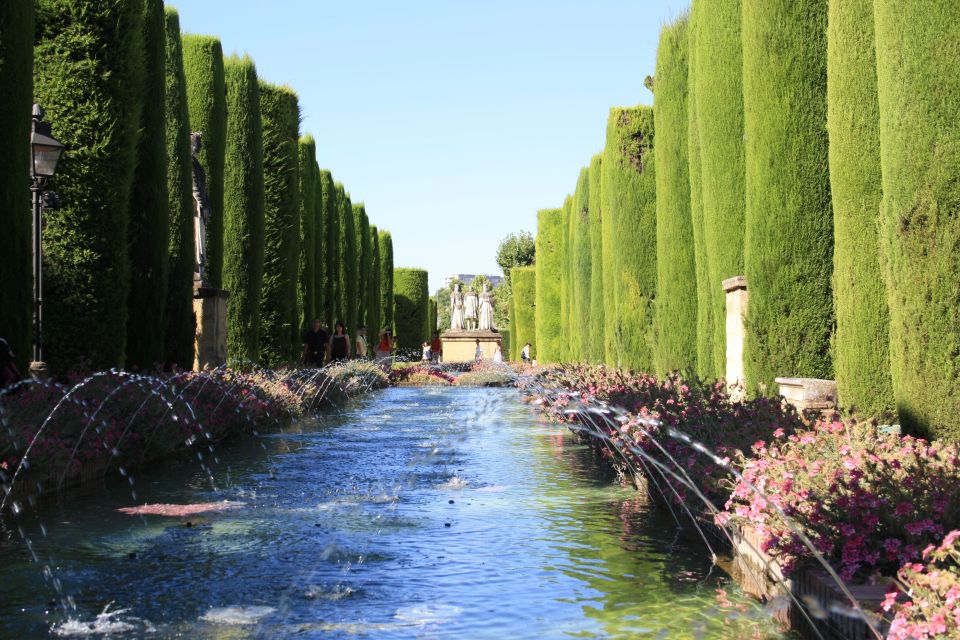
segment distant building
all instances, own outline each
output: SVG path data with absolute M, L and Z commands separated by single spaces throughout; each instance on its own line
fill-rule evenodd
M 469 287 L 478 274 L 451 274 L 444 277 L 443 282 L 443 287 L 448 288 L 455 279 L 459 279 L 467 287 Z M 493 288 L 496 289 L 503 283 L 503 276 L 482 274 L 490 281 Z

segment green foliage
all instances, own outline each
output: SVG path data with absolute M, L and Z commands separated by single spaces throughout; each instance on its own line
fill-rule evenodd
M 379 238 L 379 233 L 376 226 L 370 225 L 368 234 L 371 259 L 369 267 L 369 280 L 367 290 L 367 313 L 366 322 L 368 329 L 368 336 L 371 341 L 375 340 L 382 326 L 381 291 L 382 284 L 381 279 L 381 266 Z
M 395 325 L 394 306 L 394 266 L 392 237 L 389 231 L 380 230 L 378 238 L 381 263 L 380 267 L 381 307 L 381 328 L 391 328 Z
M 688 18 L 684 17 L 662 28 L 657 59 L 654 111 L 657 141 L 655 149 L 656 167 L 656 199 L 657 269 L 654 368 L 659 377 L 672 371 L 694 369 L 697 364 L 697 287 L 692 220 L 690 209 L 690 180 L 688 164 Z
M 227 135 L 224 175 L 224 238 L 223 287 L 230 292 L 227 317 L 227 358 L 236 362 L 257 362 L 259 358 L 259 317 L 260 295 L 264 266 L 264 193 L 263 136 L 260 109 L 260 93 L 255 65 L 249 57 L 232 56 L 225 60 L 225 77 L 228 101 Z
M 410 268 L 395 268 L 393 274 L 396 334 L 399 349 L 419 351 L 423 341 L 428 339 L 427 328 L 429 308 L 428 272 L 422 269 Z
M 32 298 L 31 233 L 29 179 L 29 149 L 26 143 L 30 133 L 30 112 L 33 94 L 33 60 L 34 0 L 4 0 L 0 5 L 0 85 L 3 89 L 3 98 L 0 102 L 0 147 L 4 150 L 0 157 L 0 228 L 4 229 L 0 237 L 0 282 L 3 288 L 3 302 L 0 306 L 0 336 L 6 339 L 13 350 L 18 367 L 24 372 L 30 359 Z
M 511 335 L 513 347 L 514 359 L 519 361 L 521 349 L 528 341 L 531 345 L 531 357 L 536 358 L 538 353 L 537 324 L 538 307 L 537 278 L 538 268 L 533 266 L 516 267 L 512 272 L 511 282 L 513 289 L 513 295 L 514 321 L 511 326 Z
M 590 180 L 589 167 L 581 168 L 573 198 L 570 216 L 568 247 L 570 258 L 570 304 L 569 315 L 571 360 L 586 361 L 592 351 L 592 340 L 594 336 L 590 326 L 591 314 L 590 290 L 592 274 L 592 253 L 589 204 L 590 204 Z
M 509 327 L 512 335 L 516 335 L 516 307 L 513 296 L 511 294 L 508 305 L 508 315 Z M 519 360 L 519 348 L 516 339 L 512 339 L 509 350 L 505 350 L 505 358 L 514 361 Z
M 335 184 L 331 174 L 328 170 L 321 170 L 320 175 L 320 188 L 321 214 L 325 228 L 326 246 L 327 250 L 324 256 L 326 263 L 326 282 L 325 291 L 326 305 L 322 310 L 322 318 L 327 326 L 332 330 L 341 313 L 340 305 L 342 281 L 342 246 L 339 239 L 339 198 Z
M 437 322 L 438 318 L 438 308 L 437 299 L 430 297 L 428 300 L 428 308 L 429 310 L 427 318 L 426 330 L 427 340 L 431 339 L 434 332 L 438 330 L 438 326 Z
M 715 376 L 724 376 L 726 356 L 725 297 L 721 284 L 724 279 L 744 274 L 745 186 L 743 67 L 744 45 L 741 39 L 741 4 L 759 4 L 761 0 L 696 0 L 704 6 L 693 9 L 696 13 L 693 92 L 696 97 L 701 160 L 702 209 L 709 279 L 707 289 L 713 303 L 714 331 L 713 340 Z M 781 79 L 783 88 L 790 92 L 790 81 Z M 753 19 L 745 16 L 744 25 Z M 770 6 L 779 6 L 775 0 Z
M 339 228 L 341 245 L 343 252 L 341 256 L 341 320 L 346 325 L 348 333 L 352 336 L 356 335 L 358 312 L 359 278 L 358 267 L 358 252 L 356 228 L 350 196 L 345 191 L 342 185 L 338 183 L 339 203 Z
M 166 132 L 166 38 L 163 0 L 142 0 L 142 22 L 143 72 L 141 80 L 141 97 L 146 108 L 141 109 L 139 143 L 129 211 L 128 242 L 131 285 L 127 297 L 126 360 L 130 368 L 151 369 L 164 358 L 165 309 L 167 300 L 169 214 L 168 203 Z
M 363 203 L 358 203 L 353 205 L 354 222 L 356 235 L 358 280 L 357 297 L 357 326 L 366 326 L 367 307 L 371 257 L 369 221 Z
M 587 352 L 584 359 L 590 363 L 604 362 L 605 341 L 604 332 L 605 326 L 603 261 L 602 210 L 602 154 L 595 154 L 591 160 L 589 171 L 589 227 L 591 258 L 590 301 L 590 320 L 585 330 L 589 335 L 586 339 Z
M 560 292 L 560 333 L 561 337 L 559 359 L 563 361 L 573 361 L 577 359 L 573 347 L 573 330 L 571 326 L 572 280 L 571 276 L 570 223 L 573 205 L 571 195 L 567 195 L 564 200 L 562 211 L 561 250 L 562 254 L 560 276 L 561 287 Z
M 889 315 L 879 256 L 878 217 L 882 198 L 881 185 L 879 114 L 877 95 L 873 0 L 832 0 L 829 7 L 828 58 L 828 106 L 829 158 L 834 228 L 834 260 L 833 291 L 837 325 L 834 337 L 834 364 L 840 405 L 862 415 L 875 416 L 891 412 L 894 406 L 889 357 Z
M 535 319 L 537 352 L 541 360 L 546 363 L 559 362 L 563 356 L 563 351 L 560 320 L 562 277 L 564 255 L 563 252 L 564 218 L 562 209 L 548 209 L 539 211 L 536 241 L 535 287 L 536 299 L 535 303 L 536 315 Z
M 511 269 L 515 266 L 533 265 L 535 258 L 535 241 L 533 235 L 525 231 L 517 233 L 511 233 L 502 240 L 497 249 L 496 260 L 505 277 L 509 280 Z
M 317 190 L 318 173 L 315 167 L 316 144 L 314 138 L 308 135 L 301 138 L 298 145 L 299 206 L 300 210 L 298 301 L 300 309 L 300 320 L 299 327 L 301 331 L 306 330 L 318 315 L 316 278 L 318 274 L 317 263 L 319 255 L 317 237 L 318 215 Z
M 46 265 L 44 274 L 45 358 L 53 371 L 104 369 L 123 365 L 126 340 L 126 307 L 129 283 L 127 234 L 132 181 L 137 161 L 138 133 L 142 103 L 142 2 L 91 3 L 85 0 L 37 0 L 36 5 L 36 39 L 34 51 L 35 101 L 45 108 L 55 135 L 68 149 L 61 160 L 52 186 L 60 196 L 62 208 L 45 213 L 44 253 Z
M 260 360 L 266 367 L 275 367 L 295 358 L 294 345 L 299 341 L 300 315 L 296 305 L 299 268 L 299 180 L 298 171 L 299 109 L 297 95 L 290 89 L 260 81 L 260 105 L 263 145 L 264 214 L 264 248 L 263 273 L 259 306 Z
M 960 47 L 960 4 L 950 0 L 876 0 L 875 6 L 883 202 L 880 219 L 880 244 L 889 302 L 892 376 L 894 393 L 902 424 L 912 431 L 956 441 L 960 438 L 960 320 L 960 250 L 960 187 L 956 176 L 960 158 L 960 79 L 955 68 Z
M 606 144 L 602 166 L 602 212 L 604 292 L 606 315 L 606 362 L 613 366 L 651 372 L 653 367 L 653 316 L 657 273 L 656 258 L 656 189 L 654 171 L 654 125 L 652 108 L 644 106 L 611 109 L 607 129 Z M 542 326 L 538 318 L 538 332 Z
M 744 117 L 746 138 L 746 230 L 745 269 L 750 295 L 746 322 L 745 371 L 748 384 L 753 389 L 771 389 L 776 376 L 832 378 L 830 342 L 834 318 L 831 288 L 833 233 L 828 164 L 826 73 L 827 0 L 745 0 L 743 6 Z M 705 150 L 710 140 L 703 136 L 704 112 L 701 108 L 701 140 Z M 704 163 L 705 207 L 707 167 Z M 707 206 L 707 237 L 711 232 Z
M 186 83 L 183 65 L 179 17 L 175 10 L 167 7 L 165 19 L 166 37 L 165 47 L 166 67 L 165 82 L 166 129 L 165 134 L 167 197 L 169 216 L 169 229 L 166 259 L 168 263 L 164 339 L 164 362 L 186 368 L 192 366 L 194 357 L 194 336 L 195 330 L 192 301 L 194 265 L 194 243 L 192 181 L 192 169 L 190 145 L 190 127 L 187 103 Z
M 315 159 L 311 170 L 314 176 L 312 182 L 314 192 L 313 196 L 314 206 L 314 259 L 314 318 L 319 318 L 323 322 L 327 316 L 328 303 L 329 275 L 327 264 L 329 252 L 327 230 L 329 223 L 324 206 L 322 178 L 322 173 Z
M 485 285 L 489 290 L 493 289 L 491 281 L 484 275 L 481 274 L 474 277 L 468 288 L 469 289 L 481 294 Z
M 696 24 L 705 4 L 701 0 L 694 0 L 691 9 L 688 30 L 688 109 L 688 164 L 690 184 L 690 205 L 697 287 L 697 336 L 696 343 L 697 363 L 696 372 L 702 379 L 716 378 L 718 370 L 714 360 L 714 342 L 716 333 L 714 314 L 716 307 L 716 291 L 710 278 L 703 205 L 700 137 L 695 78 L 696 60 L 699 50 L 696 41 L 698 29 Z
M 210 220 L 206 227 L 206 255 L 205 276 L 210 286 L 216 288 L 223 286 L 225 232 L 224 193 L 226 140 L 227 136 L 227 91 L 224 72 L 224 57 L 220 40 L 210 36 L 185 34 L 182 38 L 184 68 L 187 85 L 187 101 L 191 131 L 202 132 L 202 148 L 199 154 L 199 161 L 204 170 L 210 207 Z

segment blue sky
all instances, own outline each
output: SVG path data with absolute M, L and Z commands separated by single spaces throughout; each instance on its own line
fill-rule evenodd
M 537 209 L 560 206 L 565 195 L 572 191 L 579 171 L 603 146 L 608 107 L 651 102 L 652 96 L 643 86 L 644 76 L 653 73 L 660 27 L 685 11 L 690 0 L 409 0 L 329 1 L 305 0 L 169 0 L 179 10 L 184 31 L 220 36 L 225 52 L 250 53 L 264 80 L 293 87 L 299 93 L 303 118 L 302 131 L 316 137 L 319 163 L 345 184 L 354 201 L 364 201 L 372 222 L 393 232 L 396 265 L 428 268 L 432 290 L 446 273 L 499 273 L 494 256 L 500 240 L 511 231 L 535 231 Z

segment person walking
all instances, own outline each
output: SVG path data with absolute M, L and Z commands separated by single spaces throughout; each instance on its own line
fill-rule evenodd
M 421 346 L 422 350 L 422 362 L 430 362 L 432 358 L 432 354 L 431 345 L 427 342 L 423 342 Z
M 531 363 L 531 343 L 526 343 L 521 352 L 521 360 L 525 363 Z
M 476 340 L 475 357 L 475 362 L 480 364 L 483 360 L 483 353 L 479 338 Z
M 435 362 L 439 362 L 441 358 L 442 354 L 442 343 L 439 336 L 439 332 L 433 332 L 433 338 L 431 344 L 431 351 L 432 357 Z
M 315 319 L 312 324 L 311 328 L 304 334 L 303 341 L 303 362 L 308 366 L 312 366 L 321 367 L 329 359 L 329 334 L 322 326 L 321 319 Z
M 329 343 L 330 362 L 342 362 L 348 359 L 350 355 L 350 340 L 349 336 L 345 331 L 345 326 L 342 322 L 337 321 L 335 327 L 334 333 L 331 337 Z
M 376 349 L 376 361 L 389 373 L 392 363 L 391 354 L 392 356 L 393 341 L 392 334 L 389 329 L 385 329 L 380 332 L 380 340 Z
M 366 358 L 368 354 L 368 347 L 366 335 L 367 335 L 367 329 L 364 325 L 360 327 L 358 327 L 355 348 L 355 356 L 358 358 Z
M 493 360 L 494 363 L 503 363 L 503 357 L 501 347 L 498 343 L 494 351 Z

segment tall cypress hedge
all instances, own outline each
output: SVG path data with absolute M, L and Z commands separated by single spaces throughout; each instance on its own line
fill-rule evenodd
M 317 205 L 316 201 L 318 174 L 315 168 L 315 157 L 316 145 L 313 137 L 308 135 L 301 138 L 298 145 L 299 168 L 300 244 L 298 290 L 298 302 L 300 309 L 300 328 L 305 329 L 311 326 L 313 319 L 317 318 L 316 276 L 317 272 L 316 262 L 318 257 L 317 244 Z
M 659 376 L 675 370 L 695 369 L 697 364 L 697 286 L 692 219 L 690 209 L 690 182 L 688 156 L 688 18 L 683 17 L 671 25 L 663 27 L 657 55 L 654 112 L 657 140 L 654 152 L 656 160 L 656 210 L 657 258 L 656 336 L 654 352 L 654 369 Z
M 538 358 L 537 321 L 538 298 L 537 291 L 537 266 L 519 266 L 511 268 L 511 284 L 513 291 L 514 321 L 511 327 L 511 336 L 513 345 L 514 359 L 519 360 L 521 351 L 526 343 L 531 343 L 531 357 Z
M 776 376 L 831 378 L 833 373 L 830 350 L 831 331 L 834 321 L 832 287 L 833 225 L 828 166 L 826 71 L 827 0 L 743 0 L 744 117 L 746 138 L 746 216 L 745 269 L 750 295 L 747 316 L 745 371 L 748 385 L 755 389 L 771 389 Z M 705 149 L 709 140 L 701 137 Z M 701 135 L 704 113 L 701 109 Z
M 395 323 L 394 306 L 394 269 L 393 246 L 391 232 L 380 229 L 378 237 L 380 256 L 381 318 L 381 328 L 392 329 Z
M 251 58 L 234 56 L 225 60 L 225 79 L 227 90 L 227 132 L 224 174 L 224 236 L 223 287 L 230 292 L 227 319 L 227 353 L 230 360 L 242 363 L 258 362 L 260 356 L 259 339 L 259 311 L 264 259 L 264 190 L 263 135 L 260 111 L 260 94 L 256 68 Z
M 7 340 L 14 352 L 18 367 L 25 373 L 31 352 L 32 289 L 30 197 L 29 190 L 29 151 L 30 117 L 33 94 L 33 64 L 34 0 L 4 0 L 0 5 L 0 85 L 5 93 L 0 103 L 0 146 L 4 151 L 0 156 L 0 226 L 4 231 L 0 236 L 0 282 L 4 285 L 3 302 L 0 306 L 0 336 Z
M 381 278 L 381 264 L 379 238 L 379 233 L 376 226 L 372 225 L 369 228 L 369 240 L 371 260 L 369 270 L 370 274 L 367 291 L 367 313 L 366 322 L 368 329 L 368 340 L 375 341 L 379 331 L 382 327 L 381 290 L 382 285 Z
M 291 89 L 260 81 L 260 106 L 263 146 L 264 202 L 264 248 L 263 273 L 259 305 L 260 359 L 265 366 L 275 367 L 293 358 L 292 345 L 294 331 L 299 332 L 300 315 L 296 308 L 296 286 L 299 269 L 299 184 L 298 169 L 299 109 L 296 95 Z
M 342 275 L 342 315 L 340 319 L 344 322 L 352 339 L 356 332 L 359 308 L 358 303 L 359 286 L 358 253 L 356 227 L 352 204 L 350 197 L 343 187 L 339 185 L 340 200 L 339 219 L 339 229 L 343 252 L 341 261 Z
M 369 231 L 369 223 L 364 204 L 358 203 L 353 205 L 354 221 L 356 234 L 358 275 L 357 302 L 357 326 L 364 326 L 367 322 L 366 316 L 367 312 L 368 290 L 370 275 L 369 271 L 371 255 Z
M 594 335 L 590 325 L 591 315 L 590 289 L 592 273 L 592 257 L 590 219 L 590 178 L 589 167 L 583 167 L 579 174 L 572 204 L 570 219 L 569 246 L 571 265 L 571 297 L 570 320 L 571 330 L 570 339 L 572 359 L 576 361 L 588 361 Z
M 194 356 L 194 335 L 195 331 L 192 300 L 194 265 L 194 243 L 191 151 L 190 146 L 190 125 L 187 105 L 186 84 L 182 56 L 180 24 L 177 12 L 168 6 L 165 17 L 166 37 L 165 51 L 166 63 L 166 91 L 165 95 L 166 117 L 166 170 L 169 223 L 167 250 L 168 274 L 166 296 L 164 340 L 164 362 L 182 367 L 192 367 Z
M 713 339 L 715 375 L 725 376 L 726 357 L 725 294 L 721 286 L 724 279 L 744 274 L 745 192 L 744 105 L 744 48 L 741 19 L 744 25 L 753 21 L 752 16 L 740 15 L 743 8 L 752 0 L 708 0 L 697 12 L 695 41 L 696 45 L 694 79 L 701 157 L 702 201 L 710 296 L 713 301 L 714 333 Z M 772 2 L 770 6 L 779 6 L 779 2 Z
M 198 159 L 204 170 L 210 207 L 210 220 L 206 227 L 206 255 L 205 276 L 211 287 L 218 288 L 223 286 L 225 231 L 224 194 L 225 162 L 227 127 L 227 90 L 225 79 L 223 50 L 219 39 L 203 35 L 184 34 L 182 43 L 184 68 L 187 85 L 187 98 L 191 131 L 202 132 L 202 148 Z
M 129 262 L 131 285 L 127 296 L 126 363 L 132 368 L 149 369 L 163 361 L 168 255 L 169 214 L 168 201 L 166 132 L 166 36 L 163 0 L 142 0 L 142 31 L 143 63 L 141 93 L 145 107 L 141 111 L 139 144 L 131 197 L 128 232 Z
M 585 356 L 590 363 L 604 362 L 605 336 L 604 332 L 605 326 L 603 260 L 601 196 L 602 153 L 592 156 L 589 171 L 589 214 L 590 218 L 589 227 L 591 250 L 591 273 L 589 302 L 590 306 L 589 337 L 588 341 L 589 351 Z
M 519 353 L 515 338 L 516 334 L 516 308 L 515 299 L 512 294 L 512 284 L 511 287 L 511 294 L 508 305 L 508 319 L 510 331 L 514 337 L 510 344 L 509 350 L 505 354 L 505 358 L 514 361 L 519 360 Z
M 393 273 L 396 333 L 398 348 L 405 350 L 419 351 L 422 343 L 427 339 L 426 333 L 429 295 L 428 284 L 428 272 L 422 269 L 410 268 L 395 268 Z
M 91 3 L 85 0 L 36 0 L 35 101 L 44 107 L 56 137 L 67 146 L 52 186 L 60 196 L 61 208 L 45 214 L 44 331 L 46 360 L 53 371 L 103 369 L 122 365 L 125 359 L 128 284 L 128 227 L 131 190 L 136 165 L 142 97 L 142 2 Z M 28 215 L 26 195 L 23 215 Z
M 342 267 L 341 262 L 342 246 L 339 239 L 339 195 L 330 171 L 324 170 L 320 171 L 321 213 L 325 227 L 327 251 L 325 255 L 326 263 L 326 284 L 325 289 L 326 307 L 321 310 L 323 314 L 322 318 L 332 333 L 335 322 L 340 318 L 341 280 Z
M 883 202 L 881 212 L 881 244 L 890 310 L 890 355 L 894 395 L 902 424 L 911 431 L 957 441 L 960 437 L 960 371 L 958 363 L 960 283 L 960 192 L 957 175 L 960 158 L 960 79 L 956 71 L 957 53 L 960 49 L 960 5 L 949 0 L 876 0 L 875 4 Z
M 535 243 L 536 261 L 535 265 L 536 273 L 536 311 L 535 324 L 537 328 L 537 352 L 541 360 L 546 363 L 560 362 L 563 356 L 560 316 L 563 262 L 565 258 L 563 251 L 564 217 L 562 209 L 546 209 L 538 212 L 538 229 Z
M 696 44 L 699 16 L 705 9 L 705 3 L 700 0 L 694 0 L 691 6 L 688 30 L 688 109 L 688 167 L 690 183 L 690 206 L 697 287 L 697 338 L 696 342 L 697 364 L 697 374 L 704 379 L 712 379 L 718 376 L 718 369 L 714 359 L 714 343 L 716 336 L 715 317 L 717 289 L 719 285 L 713 283 L 710 277 L 703 204 L 700 133 L 696 93 L 697 85 L 695 78 L 699 48 Z
M 313 319 L 318 318 L 323 322 L 328 312 L 328 269 L 327 265 L 328 253 L 327 229 L 328 225 L 325 213 L 323 196 L 322 173 L 316 160 L 313 160 L 311 170 L 313 174 L 314 226 L 314 284 L 315 302 Z
M 603 245 L 604 261 L 604 290 L 606 314 L 607 363 L 615 366 L 648 372 L 653 370 L 653 333 L 654 305 L 657 275 L 656 254 L 656 183 L 654 172 L 654 129 L 653 108 L 645 106 L 610 109 L 602 172 Z
M 843 407 L 867 415 L 877 415 L 892 411 L 894 405 L 889 356 L 889 315 L 879 256 L 878 218 L 881 204 L 880 127 L 877 87 L 873 0 L 832 0 L 829 5 L 828 34 L 828 108 L 829 156 L 834 228 L 834 260 L 833 291 L 837 325 L 834 340 L 834 360 L 839 402 Z
M 570 220 L 572 208 L 572 195 L 566 195 L 562 208 L 561 251 L 562 256 L 560 274 L 561 287 L 560 292 L 560 352 L 558 358 L 562 361 L 573 361 L 575 356 L 572 344 L 571 310 L 572 302 L 570 231 Z

